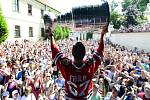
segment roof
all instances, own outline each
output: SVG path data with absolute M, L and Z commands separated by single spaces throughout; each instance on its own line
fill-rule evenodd
M 52 7 L 49 1 L 47 0 L 35 0 L 51 8 L 51 10 L 56 11 L 54 12 L 61 13 L 59 11 Z

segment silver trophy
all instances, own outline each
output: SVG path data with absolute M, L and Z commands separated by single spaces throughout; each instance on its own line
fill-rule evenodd
M 93 5 L 80 7 L 74 8 L 72 8 L 72 11 L 63 15 L 58 16 L 57 19 L 58 23 L 64 24 L 70 26 L 72 25 L 70 24 L 74 24 L 74 28 L 78 29 L 79 28 L 85 29 L 86 30 L 88 28 L 99 28 L 103 26 L 105 26 L 109 24 L 110 16 L 109 7 L 108 2 L 104 1 L 99 5 Z

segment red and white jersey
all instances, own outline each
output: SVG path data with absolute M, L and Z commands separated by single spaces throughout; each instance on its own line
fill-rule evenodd
M 101 63 L 101 58 L 103 55 L 104 44 L 99 44 L 99 46 L 97 50 L 97 52 L 95 52 L 91 58 L 87 58 L 80 67 L 77 67 L 72 60 L 65 57 L 64 57 L 63 53 L 61 53 L 59 48 L 54 42 L 51 46 L 52 52 L 52 57 L 54 61 L 54 62 L 57 66 L 61 72 L 65 80 L 65 95 L 67 100 L 87 100 L 92 94 L 92 79 L 95 72 L 97 71 L 98 67 Z

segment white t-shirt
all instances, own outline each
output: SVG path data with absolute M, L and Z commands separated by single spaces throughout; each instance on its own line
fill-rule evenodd
M 21 100 L 36 100 L 36 99 L 34 95 L 35 94 L 30 94 L 27 96 L 23 96 L 22 95 Z

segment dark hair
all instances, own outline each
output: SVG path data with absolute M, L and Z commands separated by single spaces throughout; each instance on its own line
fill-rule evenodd
M 136 60 L 133 62 L 133 66 L 136 66 L 136 63 L 139 61 Z
M 82 60 L 84 58 L 86 51 L 85 50 L 85 46 L 81 43 L 83 42 L 78 42 L 73 46 L 72 53 L 72 54 L 76 60 L 77 59 Z
M 130 79 L 128 82 L 128 86 L 130 87 L 134 85 L 134 81 Z

